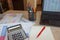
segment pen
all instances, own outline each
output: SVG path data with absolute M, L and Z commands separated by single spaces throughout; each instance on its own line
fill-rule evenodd
M 45 25 L 38 34 L 37 37 L 37 38 L 41 35 L 45 28 Z

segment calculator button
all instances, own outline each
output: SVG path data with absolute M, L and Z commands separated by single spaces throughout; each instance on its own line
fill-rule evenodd
M 24 40 L 24 39 L 21 32 L 19 33 L 15 33 L 17 34 L 12 35 L 13 40 Z

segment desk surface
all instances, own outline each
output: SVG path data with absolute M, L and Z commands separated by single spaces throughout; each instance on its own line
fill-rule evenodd
M 52 32 L 54 36 L 55 40 L 60 40 L 60 28 L 58 27 L 51 27 Z M 3 14 L 10 13 L 15 13 L 13 14 L 18 13 L 23 13 L 25 18 L 28 19 L 28 12 L 26 11 L 20 11 L 14 10 L 10 10 L 6 12 Z M 41 11 L 37 11 L 36 16 L 36 20 L 37 24 L 39 24 L 41 15 Z

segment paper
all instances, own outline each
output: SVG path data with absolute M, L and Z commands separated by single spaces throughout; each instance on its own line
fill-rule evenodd
M 12 23 L 0 24 L 1 25 L 6 25 L 8 27 L 15 26 L 13 25 L 21 24 L 23 29 L 24 29 L 25 33 L 26 31 L 27 36 L 29 36 L 29 34 L 31 27 L 36 23 L 32 22 L 28 21 L 29 20 L 25 20 L 17 23 Z M 25 22 L 24 23 L 24 21 L 25 21 Z
M 37 39 L 36 37 L 41 30 L 43 26 L 33 26 L 32 28 L 29 36 L 30 36 L 29 40 L 54 40 L 53 34 L 52 33 L 50 27 L 46 27 L 45 29 L 39 37 Z
M 35 22 L 32 22 L 24 18 L 22 18 L 22 14 L 21 13 L 19 14 L 6 14 L 0 22 L 1 25 L 3 25 L 3 24 L 8 26 L 9 27 L 14 25 L 21 24 L 24 30 L 29 33 L 30 32 L 28 32 L 30 28 L 34 23 Z M 20 21 L 20 19 L 21 19 L 21 20 Z M 26 29 L 27 29 L 27 30 L 26 31 Z
M 1 34 L 3 27 L 0 26 L 0 37 L 1 35 Z
M 6 14 L 0 22 L 0 25 L 6 26 L 5 25 L 8 27 L 15 26 L 13 25 L 21 24 L 22 26 L 22 27 L 26 33 L 27 36 L 29 36 L 29 33 L 31 28 L 35 23 L 28 20 L 24 18 L 22 18 L 22 14 Z M 20 21 L 20 19 L 21 19 L 21 20 Z
M 7 26 L 0 25 L 0 40 L 5 40 L 6 34 L 6 32 Z
M 7 23 L 13 23 L 20 22 L 22 18 L 23 14 L 19 13 L 21 14 L 16 14 L 10 13 L 12 14 L 7 14 L 2 18 L 4 19 L 0 20 L 0 24 Z
M 23 29 L 24 29 L 25 32 L 28 37 L 29 37 L 30 30 L 31 28 L 34 24 L 35 23 L 31 22 L 26 23 L 28 22 L 24 23 L 26 22 L 23 22 L 19 23 L 12 23 L 4 24 L 0 24 L 0 26 L 1 26 L 5 26 L 10 27 L 14 25 L 21 24 Z M 0 28 L 1 29 L 3 28 L 1 27 Z M 3 31 L 0 30 L 0 31 L 1 32 Z M 6 38 L 7 40 L 7 37 Z

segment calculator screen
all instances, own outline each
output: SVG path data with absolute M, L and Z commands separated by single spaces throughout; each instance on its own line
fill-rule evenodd
M 19 26 L 14 27 L 10 28 L 9 27 L 8 31 L 13 31 L 21 29 Z

